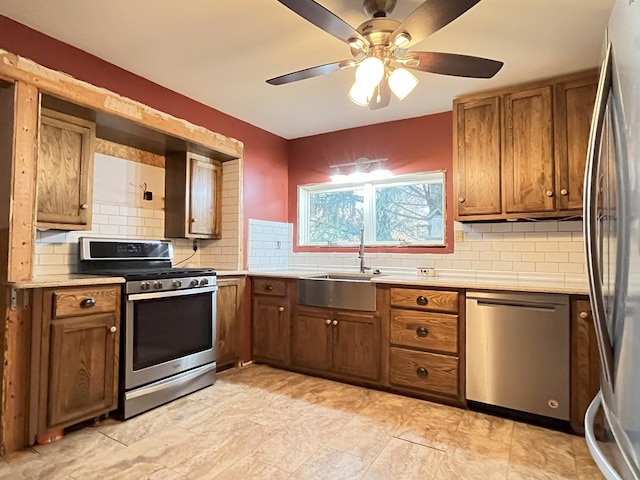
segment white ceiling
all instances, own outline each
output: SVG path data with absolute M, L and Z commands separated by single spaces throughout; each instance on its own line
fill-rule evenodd
M 420 84 L 402 103 L 394 98 L 388 107 L 375 111 L 354 105 L 346 98 L 355 72 L 351 69 L 282 86 L 272 86 L 265 83 L 267 79 L 304 68 L 351 58 L 348 46 L 295 14 L 275 0 L 193 0 L 178 2 L 174 0 L 0 0 L 0 13 L 186 96 L 287 139 L 451 110 L 452 99 L 462 94 L 495 88 L 598 66 L 605 28 L 614 0 L 484 0 L 446 27 L 414 46 L 412 50 L 442 51 L 480 56 L 503 61 L 505 65 L 492 80 L 457 78 L 417 72 Z M 319 0 L 321 4 L 355 27 L 367 19 L 360 0 Z M 399 0 L 392 17 L 402 21 L 422 0 Z

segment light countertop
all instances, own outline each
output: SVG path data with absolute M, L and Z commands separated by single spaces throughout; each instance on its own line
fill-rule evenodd
M 60 274 L 56 275 L 48 275 L 36 276 L 31 280 L 19 282 L 8 282 L 11 287 L 19 289 L 43 288 L 50 287 L 83 286 L 90 285 L 120 284 L 125 282 L 124 277 L 109 277 L 96 275 L 76 274 Z
M 550 293 L 588 295 L 588 285 L 584 282 L 565 281 L 560 280 L 521 278 L 496 275 L 480 276 L 448 275 L 442 275 L 430 277 L 419 276 L 412 274 L 395 274 L 384 274 L 373 277 L 372 282 L 378 284 L 401 285 L 407 286 L 412 285 L 423 287 L 443 287 L 473 290 L 477 289 L 486 290 L 516 291 L 538 293 Z M 249 275 L 255 277 L 266 277 L 296 279 L 316 275 L 320 275 L 328 272 L 308 271 L 278 271 L 274 272 L 250 272 Z

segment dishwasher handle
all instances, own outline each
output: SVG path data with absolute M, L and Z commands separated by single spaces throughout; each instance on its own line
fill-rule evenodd
M 491 299 L 492 300 L 486 299 L 469 299 L 476 301 L 478 307 L 487 307 L 502 306 L 507 307 L 526 308 L 530 310 L 542 311 L 547 312 L 555 312 L 556 308 L 555 305 L 521 302 L 515 302 L 507 300 Z

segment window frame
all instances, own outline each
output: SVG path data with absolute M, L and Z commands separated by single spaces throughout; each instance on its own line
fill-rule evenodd
M 384 179 L 375 179 L 360 181 L 335 183 L 329 182 L 301 185 L 297 186 L 297 225 L 296 246 L 301 247 L 351 247 L 358 246 L 360 242 L 343 242 L 333 243 L 308 241 L 309 231 L 309 211 L 310 195 L 319 192 L 337 192 L 362 187 L 364 191 L 364 224 L 365 232 L 364 244 L 369 247 L 418 247 L 435 248 L 446 247 L 447 226 L 446 217 L 446 170 L 415 173 L 395 176 Z M 393 186 L 399 186 L 426 183 L 442 183 L 442 238 L 435 242 L 415 242 L 393 241 L 378 242 L 374 241 L 376 234 L 375 195 L 376 187 Z M 308 213 L 303 216 L 301 212 Z

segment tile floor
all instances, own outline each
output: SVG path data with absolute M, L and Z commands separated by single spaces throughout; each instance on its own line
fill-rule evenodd
M 88 427 L 67 435 L 63 440 L 13 454 L 0 463 L 0 479 L 92 480 L 176 480 L 180 479 L 253 480 L 307 479 L 420 480 L 470 479 L 479 480 L 587 480 L 603 478 L 591 460 L 583 438 L 477 413 L 261 366 L 250 366 L 221 373 L 215 385 L 124 422 L 109 419 L 97 427 Z

